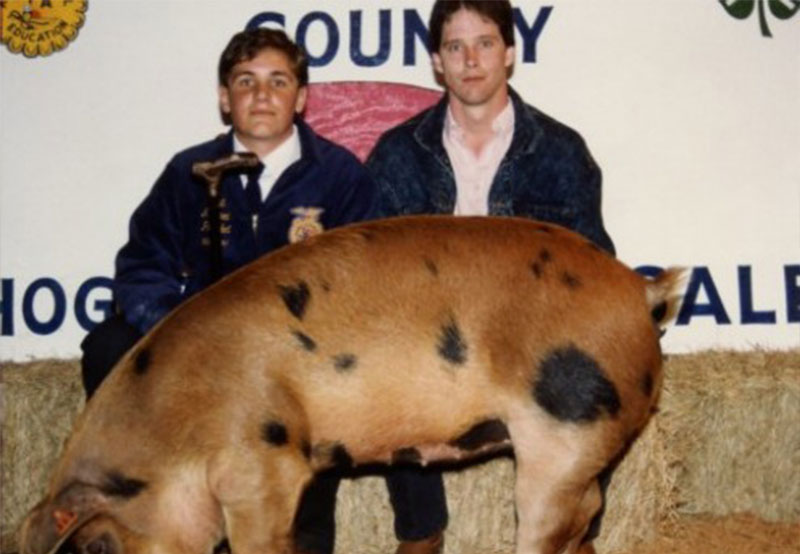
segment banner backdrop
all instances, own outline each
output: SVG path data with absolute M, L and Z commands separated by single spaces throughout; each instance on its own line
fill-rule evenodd
M 604 173 L 604 218 L 621 260 L 644 271 L 675 264 L 690 268 L 690 277 L 678 321 L 664 336 L 665 351 L 678 352 L 709 348 L 800 347 L 800 37 L 800 3 L 796 0 L 553 0 L 549 2 L 518 0 L 516 4 L 516 62 L 511 83 L 528 102 L 581 132 Z M 127 220 L 174 152 L 224 131 L 217 109 L 216 63 L 230 36 L 248 25 L 278 25 L 306 47 L 312 60 L 311 81 L 318 83 L 356 82 L 401 83 L 438 91 L 425 46 L 430 0 L 351 0 L 345 1 L 210 0 L 6 0 L 3 7 L 0 85 L 0 360 L 77 356 L 81 338 L 109 309 L 114 256 L 127 237 Z

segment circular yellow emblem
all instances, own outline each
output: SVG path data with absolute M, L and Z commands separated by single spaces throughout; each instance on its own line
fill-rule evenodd
M 298 242 L 320 233 L 325 230 L 319 219 L 325 209 L 314 207 L 297 207 L 290 210 L 294 217 L 290 226 L 288 237 L 290 243 Z
M 2 8 L 2 27 L 0 31 L 2 41 L 12 53 L 21 53 L 28 57 L 47 56 L 56 51 L 64 49 L 76 36 L 85 19 L 85 13 L 88 8 L 88 0 L 0 0 Z

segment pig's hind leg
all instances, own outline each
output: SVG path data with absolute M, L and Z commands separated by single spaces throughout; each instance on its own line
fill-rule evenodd
M 514 446 L 516 461 L 515 497 L 518 520 L 516 554 L 565 554 L 588 553 L 592 550 L 580 550 L 582 540 L 593 517 L 602 506 L 602 498 L 596 476 L 603 463 L 587 455 L 581 431 L 562 424 L 554 423 L 543 424 L 530 418 L 508 422 L 509 430 Z

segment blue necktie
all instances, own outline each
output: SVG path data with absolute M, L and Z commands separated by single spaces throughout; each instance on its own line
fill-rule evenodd
M 248 179 L 245 188 L 245 195 L 250 213 L 254 233 L 257 230 L 258 216 L 262 200 L 262 195 L 259 182 L 259 179 L 265 167 L 261 162 L 257 166 L 248 172 Z

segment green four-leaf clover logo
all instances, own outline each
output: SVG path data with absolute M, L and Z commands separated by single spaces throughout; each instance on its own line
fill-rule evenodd
M 773 16 L 781 20 L 787 20 L 794 16 L 800 9 L 800 0 L 718 0 L 728 14 L 738 19 L 745 19 L 751 16 L 755 9 L 757 3 L 761 32 L 764 37 L 772 37 L 768 24 L 765 5 Z

